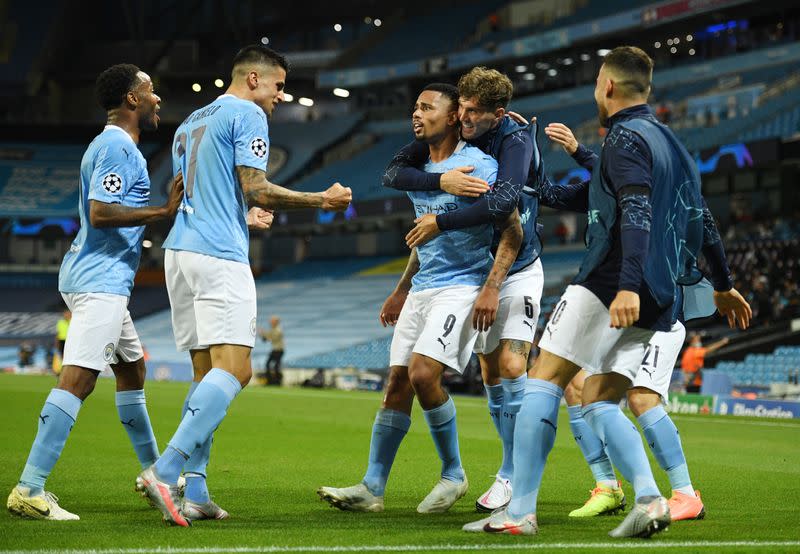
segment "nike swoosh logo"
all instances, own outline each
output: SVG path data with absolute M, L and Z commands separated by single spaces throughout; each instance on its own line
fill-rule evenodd
M 521 534 L 520 526 L 512 524 L 504 523 L 502 527 L 498 528 L 492 527 L 491 523 L 487 523 L 484 527 L 484 531 L 490 533 L 498 533 L 507 532 L 513 535 Z
M 49 516 L 51 512 L 49 506 L 46 510 L 42 510 L 33 505 L 29 503 L 25 504 L 39 514 L 44 516 L 47 517 Z

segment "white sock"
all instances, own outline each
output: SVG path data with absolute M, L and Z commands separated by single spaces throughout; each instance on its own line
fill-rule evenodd
M 674 489 L 678 492 L 682 493 L 691 497 L 696 497 L 695 491 L 694 490 L 692 486 L 685 486 L 677 489 Z

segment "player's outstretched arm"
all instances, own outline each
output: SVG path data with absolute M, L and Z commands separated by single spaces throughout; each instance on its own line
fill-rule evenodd
M 174 179 L 170 194 L 165 204 L 161 206 L 130 207 L 114 203 L 108 203 L 96 200 L 90 200 L 89 220 L 92 226 L 96 228 L 111 228 L 139 226 L 163 220 L 174 216 L 182 202 L 184 188 L 183 183 L 183 177 L 180 172 Z
M 384 187 L 405 191 L 436 191 L 440 189 L 453 195 L 469 197 L 477 197 L 489 190 L 488 184 L 485 180 L 469 175 L 474 170 L 474 166 L 466 166 L 455 168 L 444 173 L 427 173 L 423 169 L 429 154 L 429 149 L 427 145 L 417 141 L 412 141 L 395 154 L 388 166 L 382 178 L 382 183 Z
M 411 251 L 407 265 L 396 287 L 385 301 L 381 309 L 379 316 L 379 320 L 384 327 L 389 326 L 394 326 L 397 321 L 408 294 L 411 288 L 413 276 L 418 272 L 420 264 L 416 248 Z
M 591 172 L 594 168 L 595 164 L 599 162 L 599 156 L 578 142 L 571 129 L 563 123 L 550 123 L 545 129 L 545 133 L 550 140 L 562 146 L 565 152 L 571 156 L 579 165 Z
M 247 166 L 236 166 L 237 175 L 249 206 L 257 206 L 266 210 L 277 209 L 289 209 L 320 208 L 327 211 L 345 211 L 352 200 L 352 190 L 348 187 L 344 187 L 339 183 L 335 183 L 325 191 L 316 193 L 310 193 L 293 191 L 272 183 L 267 180 L 265 171 Z
M 493 267 L 482 288 L 476 300 L 473 312 L 473 328 L 482 331 L 488 330 L 495 320 L 499 303 L 499 292 L 511 267 L 516 259 L 523 240 L 523 231 L 518 213 L 516 209 L 506 221 L 497 250 Z
M 730 328 L 735 329 L 737 326 L 743 330 L 748 328 L 752 317 L 752 310 L 749 304 L 746 300 L 734 287 L 729 290 L 721 292 L 719 291 L 714 291 L 714 302 L 720 314 L 727 318 Z
M 704 228 L 702 253 L 711 271 L 711 278 L 714 288 L 714 303 L 721 315 L 727 318 L 729 325 L 732 329 L 739 327 L 744 330 L 749 326 L 752 315 L 752 310 L 748 302 L 733 286 L 733 278 L 727 260 L 723 244 L 713 215 L 703 198 L 703 218 Z

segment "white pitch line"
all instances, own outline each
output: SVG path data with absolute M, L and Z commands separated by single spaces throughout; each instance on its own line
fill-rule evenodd
M 374 551 L 397 552 L 448 551 L 506 551 L 595 549 L 664 549 L 687 548 L 749 548 L 800 547 L 800 541 L 703 541 L 657 542 L 632 541 L 628 542 L 536 543 L 473 544 L 461 545 L 452 544 L 430 545 L 409 545 L 293 546 L 227 547 L 198 547 L 194 548 L 172 547 L 99 549 L 43 550 L 28 550 L 0 551 L 0 554 L 171 554 L 208 554 L 225 553 L 238 554 L 259 553 L 346 552 L 369 552 Z

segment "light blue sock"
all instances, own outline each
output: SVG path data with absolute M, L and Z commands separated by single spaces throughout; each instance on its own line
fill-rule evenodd
M 31 488 L 31 495 L 37 495 L 43 492 L 46 480 L 60 456 L 70 432 L 75 422 L 82 403 L 80 399 L 69 392 L 61 389 L 51 389 L 39 417 L 38 431 L 19 481 L 19 485 Z
M 211 447 L 213 440 L 213 433 L 201 446 L 195 449 L 186 461 L 183 467 L 184 475 L 186 479 L 186 486 L 184 496 L 189 500 L 196 503 L 202 504 L 209 501 L 210 497 L 207 485 L 207 467 L 209 460 Z M 197 382 L 192 382 L 185 400 L 182 411 L 182 417 L 186 412 L 191 398 L 199 383 Z
M 571 431 L 593 475 L 596 482 L 607 481 L 616 481 L 616 476 L 612 465 L 606 453 L 600 440 L 583 418 L 582 407 L 579 405 L 568 407 Z
M 513 476 L 513 454 L 514 432 L 517 414 L 521 408 L 524 395 L 528 375 L 524 374 L 514 379 L 500 379 L 504 397 L 503 401 L 502 416 L 500 421 L 501 431 L 501 437 L 503 444 L 503 462 L 498 474 L 501 477 L 510 480 Z
M 199 382 L 193 381 L 190 386 L 184 401 L 181 412 L 181 419 L 185 415 L 191 398 L 194 392 L 199 384 Z
M 497 432 L 499 438 L 503 441 L 503 436 L 501 426 L 502 411 L 504 398 L 504 394 L 502 384 L 492 385 L 483 384 L 487 395 L 487 402 L 490 416 Z M 501 469 L 507 465 L 505 444 L 503 442 L 503 456 L 501 465 Z M 504 478 L 510 479 L 510 475 L 503 475 Z M 514 465 L 512 460 L 511 464 Z
M 120 421 L 123 425 L 133 446 L 141 467 L 146 468 L 153 464 L 159 457 L 158 447 L 148 415 L 144 390 L 116 391 L 115 399 Z
M 368 466 L 366 473 L 362 481 L 375 496 L 383 496 L 390 471 L 398 449 L 410 426 L 411 422 L 410 416 L 404 413 L 389 409 L 380 409 L 377 414 L 373 425 Z
M 461 482 L 465 479 L 465 475 L 460 458 L 456 419 L 456 409 L 451 397 L 441 406 L 423 412 L 442 464 L 441 478 L 456 482 Z
M 583 415 L 585 420 L 604 444 L 607 453 L 612 463 L 633 486 L 637 501 L 643 497 L 660 495 L 656 484 L 639 434 L 632 422 L 624 415 L 617 403 L 609 401 L 601 401 L 586 405 L 583 409 Z
M 656 406 L 638 417 L 638 421 L 644 432 L 645 438 L 661 468 L 666 472 L 673 490 L 687 489 L 693 491 L 688 469 L 678 430 L 669 416 L 662 406 Z
M 222 421 L 231 402 L 241 390 L 241 385 L 233 375 L 219 368 L 213 368 L 197 386 L 187 406 L 187 410 L 177 430 L 170 441 L 167 449 L 155 464 L 155 469 L 158 476 L 167 483 L 175 484 L 188 457 L 207 440 Z
M 192 502 L 199 504 L 203 504 L 209 501 L 210 497 L 206 482 L 205 476 L 194 473 L 185 472 L 186 485 L 184 493 L 184 498 Z
M 555 384 L 539 379 L 528 379 L 521 409 L 517 415 L 514 439 L 514 454 L 513 495 L 508 510 L 509 515 L 517 519 L 536 511 L 538 494 L 547 457 L 555 442 L 559 406 L 563 395 L 563 389 Z

